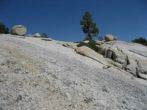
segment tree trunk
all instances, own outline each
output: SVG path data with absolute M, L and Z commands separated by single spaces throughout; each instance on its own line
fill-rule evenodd
M 92 35 L 91 37 L 90 33 L 88 33 L 88 38 L 91 43 L 92 41 Z

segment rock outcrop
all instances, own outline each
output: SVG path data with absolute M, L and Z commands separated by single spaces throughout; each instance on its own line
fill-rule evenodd
M 136 77 L 141 78 L 145 80 L 147 80 L 147 67 L 146 69 L 147 64 L 147 60 L 143 61 L 140 59 L 136 60 L 138 59 L 134 59 L 130 58 L 129 61 L 130 59 L 130 64 L 126 66 L 126 71 L 130 72 L 130 73 Z
M 87 57 L 91 58 L 96 61 L 97 61 L 105 66 L 109 65 L 107 63 L 106 61 L 105 63 L 105 60 L 102 55 L 99 54 L 93 50 L 86 46 L 83 46 L 76 48 L 75 51 L 80 54 Z
M 17 25 L 13 26 L 11 30 L 11 34 L 15 35 L 19 35 L 22 36 L 26 34 L 27 30 L 27 28 L 25 26 L 21 25 Z
M 130 73 L 136 77 L 141 78 L 147 80 L 147 67 L 146 69 L 147 63 L 147 58 L 144 60 L 145 59 L 141 57 L 143 57 L 147 55 L 143 55 L 136 50 L 134 50 L 135 51 L 137 51 L 138 55 L 142 55 L 142 56 L 138 58 L 138 56 L 130 54 L 132 53 L 129 53 L 133 51 L 133 50 L 129 51 L 121 47 L 117 46 L 118 44 L 114 42 L 105 43 L 102 41 L 97 43 L 97 47 L 99 48 L 99 53 L 86 46 L 77 47 L 74 48 L 76 52 L 82 55 L 90 58 L 106 66 L 103 68 L 105 68 L 113 66 L 126 71 Z M 102 57 L 103 54 L 104 57 Z M 101 53 L 102 55 L 100 55 Z
M 134 44 L 134 47 L 133 45 L 129 47 L 129 45 L 123 42 L 118 42 L 114 43 L 110 42 L 111 43 L 106 43 L 102 46 L 101 46 L 103 51 L 103 55 L 107 58 L 112 59 L 114 61 L 113 64 L 116 62 L 116 66 L 119 62 L 120 65 L 118 66 L 125 70 L 129 72 L 135 76 L 141 78 L 146 79 L 147 75 L 146 72 L 147 74 L 146 64 L 147 66 L 147 59 L 145 54 L 147 50 L 147 48 L 143 46 L 140 46 L 140 48 L 144 48 L 145 49 L 144 51 L 144 55 L 142 55 L 141 51 L 140 53 L 140 49 L 137 50 L 137 48 Z M 137 54 L 133 54 L 132 56 L 132 51 L 136 51 Z
M 17 37 L 13 37 L 9 35 L 2 34 L 0 37 L 0 110 L 146 110 L 147 106 L 147 81 L 134 77 L 135 75 L 144 79 L 146 75 L 147 57 L 146 58 L 147 48 L 141 45 L 117 41 L 112 44 L 111 42 L 106 42 L 100 47 L 103 49 L 111 49 L 107 58 L 89 48 L 84 46 L 80 47 L 73 47 L 76 49 L 71 49 L 71 45 L 78 45 L 75 43 L 64 42 L 58 41 L 48 41 L 40 40 L 43 38 L 26 37 L 24 39 Z M 111 51 L 119 58 L 125 59 L 125 55 L 127 55 L 129 60 L 130 64 L 127 65 L 126 70 L 118 67 L 117 68 L 110 63 L 112 63 L 121 65 L 123 61 L 117 59 L 112 59 Z M 61 45 L 66 44 L 66 43 L 70 45 L 66 47 Z M 112 67 L 106 66 L 104 62 L 105 62 Z M 134 76 L 129 73 L 133 72 Z M 75 53 L 78 52 L 79 54 Z M 135 71 L 134 66 L 136 69 Z
M 122 69 L 126 67 L 129 63 L 129 61 L 128 56 L 122 51 L 124 50 L 120 50 L 117 48 L 114 49 L 110 47 L 110 48 L 105 49 L 104 56 L 107 58 L 109 58 L 116 62 L 121 64 L 122 65 Z

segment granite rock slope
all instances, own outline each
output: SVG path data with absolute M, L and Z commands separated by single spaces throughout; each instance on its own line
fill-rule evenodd
M 147 110 L 147 82 L 144 80 L 135 77 L 123 70 L 112 67 L 105 69 L 104 65 L 88 57 L 77 54 L 73 49 L 65 47 L 57 43 L 59 41 L 44 41 L 39 38 L 27 38 L 23 39 L 18 37 L 14 37 L 10 35 L 0 35 L 0 110 Z M 131 54 L 140 57 L 143 57 L 139 54 L 135 55 L 140 51 L 136 50 L 135 49 L 135 53 L 131 51 Z M 131 47 L 129 43 L 125 48 L 131 48 L 134 52 L 134 47 Z M 142 54 L 144 59 L 146 59 L 146 54 Z

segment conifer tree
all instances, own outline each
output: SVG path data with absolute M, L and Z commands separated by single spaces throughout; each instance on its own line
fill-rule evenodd
M 91 13 L 87 11 L 87 13 L 86 11 L 83 17 L 80 24 L 81 24 L 83 32 L 87 35 L 86 36 L 85 40 L 89 40 L 91 42 L 93 39 L 93 37 L 98 35 L 99 31 L 99 30 L 96 25 L 97 24 L 93 21 L 92 16 L 92 14 Z

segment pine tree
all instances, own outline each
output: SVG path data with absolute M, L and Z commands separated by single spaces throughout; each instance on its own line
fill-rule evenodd
M 90 40 L 88 41 L 92 42 L 94 36 L 97 36 L 99 32 L 99 29 L 97 27 L 95 22 L 93 22 L 92 16 L 90 12 L 85 12 L 85 13 L 81 22 L 82 29 L 83 31 L 86 35 L 86 36 L 85 40 Z

